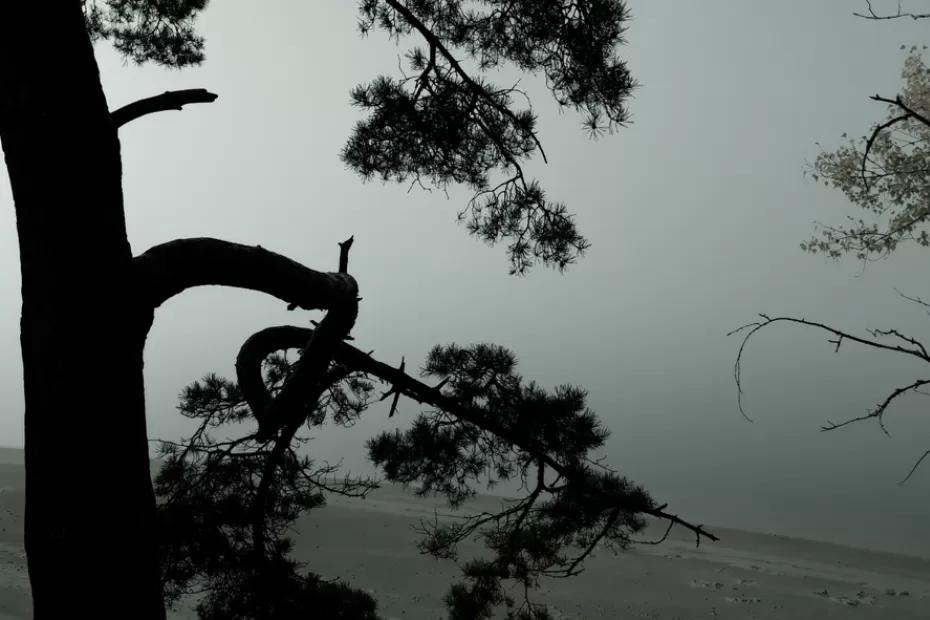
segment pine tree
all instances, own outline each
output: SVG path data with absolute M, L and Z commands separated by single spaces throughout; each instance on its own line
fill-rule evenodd
M 568 385 L 548 391 L 518 375 L 514 353 L 496 345 L 436 346 L 429 352 L 422 376 L 438 385 L 431 386 L 343 342 L 335 348 L 332 362 L 295 415 L 270 434 L 250 424 L 257 410 L 279 400 L 307 355 L 287 356 L 315 337 L 315 330 L 282 325 L 262 330 L 244 343 L 237 361 L 238 383 L 211 374 L 184 389 L 179 410 L 200 424 L 185 442 L 162 442 L 163 466 L 156 481 L 162 524 L 163 572 L 169 603 L 193 592 L 205 594 L 198 607 L 201 618 L 296 619 L 340 601 L 339 611 L 325 617 L 369 619 L 377 617 L 372 597 L 344 583 L 332 584 L 316 574 L 306 574 L 290 557 L 289 527 L 300 514 L 323 505 L 328 494 L 363 496 L 378 486 L 375 480 L 338 476 L 338 466 L 318 466 L 298 449 L 324 424 L 351 426 L 373 401 L 374 381 L 390 385 L 380 400 L 392 397 L 391 416 L 401 395 L 429 407 L 403 432 L 382 433 L 368 442 L 369 457 L 390 481 L 414 488 L 419 496 L 442 495 L 452 509 L 458 508 L 484 484 L 517 479 L 526 493 L 516 501 L 503 504 L 497 512 L 466 515 L 452 522 L 421 523 L 420 550 L 441 559 L 458 559 L 458 544 L 477 537 L 485 543 L 490 556 L 465 563 L 461 582 L 452 586 L 445 598 L 452 619 L 486 619 L 500 606 L 506 607 L 508 618 L 548 619 L 546 608 L 530 596 L 541 577 L 570 577 L 579 573 L 585 559 L 600 545 L 614 551 L 626 548 L 649 514 L 690 527 L 699 537 L 709 534 L 664 512 L 643 489 L 592 459 L 591 452 L 602 446 L 608 434 L 587 406 L 585 391 Z M 519 583 L 525 595 L 517 601 L 508 594 L 507 583 Z M 245 422 L 247 428 L 232 439 L 216 440 L 219 428 L 227 437 Z
M 343 246 L 342 267 L 336 274 L 313 270 L 267 250 L 213 239 L 178 239 L 133 256 L 127 239 L 123 207 L 119 127 L 143 115 L 216 98 L 204 90 L 168 92 L 111 112 L 102 90 L 92 42 L 109 41 L 131 60 L 180 67 L 202 62 L 205 47 L 194 25 L 207 0 L 63 0 L 53 3 L 18 2 L 5 6 L 0 26 L 0 135 L 15 202 L 23 292 L 21 336 L 24 371 L 26 468 L 26 547 L 36 620 L 81 617 L 157 619 L 165 617 L 155 495 L 149 473 L 142 366 L 144 344 L 157 306 L 188 288 L 209 284 L 262 291 L 302 310 L 326 310 L 326 316 L 301 345 L 301 360 L 274 397 L 239 377 L 238 384 L 259 427 L 255 442 L 274 442 L 281 464 L 300 469 L 300 464 L 288 460 L 284 435 L 298 420 L 318 413 L 325 392 L 356 378 L 337 377 L 341 352 L 358 312 L 358 285 L 345 268 L 349 244 Z M 544 76 L 558 103 L 584 114 L 591 132 L 609 131 L 626 121 L 624 103 L 634 83 L 616 52 L 629 17 L 621 0 L 537 1 L 463 3 L 455 0 L 364 0 L 359 6 L 361 27 L 421 41 L 408 55 L 412 76 L 377 78 L 353 91 L 353 101 L 367 113 L 349 138 L 342 158 L 363 176 L 470 186 L 476 194 L 463 213 L 469 231 L 488 242 L 506 242 L 512 271 L 522 273 L 536 262 L 563 269 L 588 247 L 564 205 L 550 201 L 536 182 L 524 176 L 522 164 L 535 155 L 544 157 L 532 112 L 518 107 L 515 90 L 492 85 L 484 76 L 504 62 Z M 285 558 L 273 526 L 318 500 L 279 488 L 286 478 L 269 479 L 259 536 L 266 556 Z M 453 451 L 484 432 L 521 447 L 520 441 L 546 442 L 546 424 L 518 436 L 512 427 L 481 428 L 480 403 L 469 409 L 442 409 L 464 421 L 439 447 Z M 564 476 L 617 495 L 612 510 L 650 512 L 646 496 L 609 476 L 589 474 L 581 463 L 563 463 L 564 473 L 542 460 Z M 259 585 L 284 591 L 288 601 L 341 605 L 343 591 L 309 578 L 283 577 Z M 377 439 L 373 454 L 402 477 L 410 468 L 394 458 L 419 436 Z M 219 574 L 210 548 L 189 548 L 190 575 Z M 76 484 L 68 467 L 74 443 L 83 438 L 96 446 L 81 453 L 88 484 Z M 476 567 L 471 598 L 495 603 L 497 593 L 483 576 L 500 567 Z M 525 389 L 519 396 L 569 409 L 570 396 Z M 202 519 L 252 518 L 230 503 L 203 513 Z M 212 483 L 232 485 L 246 472 L 219 466 Z M 174 536 L 195 525 L 182 520 L 161 529 Z M 532 442 L 523 448 L 538 461 L 549 447 Z M 283 558 L 267 575 L 292 575 L 292 569 Z M 353 599 L 358 615 L 372 612 L 367 600 Z M 553 507 L 558 514 L 573 515 L 575 504 Z M 106 393 L 99 391 L 101 369 L 107 372 Z M 361 365 L 346 370 L 382 376 Z M 429 423 L 428 417 L 413 427 L 420 434 Z M 401 376 L 387 375 L 395 385 L 404 386 Z M 560 521 L 545 526 L 564 534 Z M 249 615 L 249 599 L 236 608 Z M 621 507 L 624 492 L 636 501 Z M 521 472 L 524 462 L 504 464 Z M 579 443 L 574 458 L 585 454 Z

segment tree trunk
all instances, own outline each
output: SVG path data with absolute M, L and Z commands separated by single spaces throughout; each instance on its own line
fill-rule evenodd
M 140 304 L 132 278 L 132 263 L 123 214 L 119 141 L 107 108 L 79 0 L 6 3 L 0 16 L 0 135 L 13 191 L 20 245 L 23 302 L 21 332 L 25 395 L 26 497 L 25 541 L 36 620 L 75 618 L 164 618 L 155 530 L 155 502 L 150 479 L 145 418 L 142 349 L 152 316 L 149 304 Z

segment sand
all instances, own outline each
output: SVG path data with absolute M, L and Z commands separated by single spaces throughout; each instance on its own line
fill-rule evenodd
M 809 620 L 835 618 L 913 620 L 930 618 L 930 559 L 883 553 L 791 538 L 716 528 L 722 542 L 695 547 L 693 538 L 680 531 L 660 546 L 637 546 L 618 556 L 603 551 L 590 560 L 583 575 L 570 579 L 545 581 L 537 599 L 547 602 L 564 618 L 661 620 L 770 619 Z M 365 500 L 336 499 L 298 522 L 295 555 L 324 576 L 343 578 L 377 596 L 382 615 L 388 619 L 421 620 L 445 618 L 442 596 L 459 572 L 455 564 L 420 556 L 415 545 L 418 536 L 412 528 L 422 519 L 432 520 L 435 506 L 388 485 Z M 21 453 L 0 449 L 0 620 L 31 618 L 29 590 L 22 543 L 23 475 Z M 500 499 L 483 496 L 475 503 L 478 508 L 495 507 Z M 189 609 L 178 609 L 170 616 L 179 620 L 196 617 Z

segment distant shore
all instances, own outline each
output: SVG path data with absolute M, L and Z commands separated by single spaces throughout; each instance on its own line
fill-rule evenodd
M 926 620 L 930 606 L 930 559 L 726 528 L 712 528 L 722 541 L 697 547 L 690 533 L 674 530 L 668 540 L 658 546 L 636 545 L 618 555 L 601 551 L 589 560 L 582 575 L 569 579 L 544 580 L 538 598 L 552 605 L 557 618 L 668 620 L 681 619 L 756 620 L 814 620 L 852 617 L 865 619 Z M 362 501 L 338 497 L 298 521 L 293 555 L 324 577 L 343 579 L 374 594 L 386 620 L 433 620 L 446 617 L 441 597 L 460 574 L 455 563 L 435 560 L 417 553 L 415 525 L 422 519 L 433 519 L 435 503 L 417 498 L 394 485 L 386 485 Z M 32 616 L 22 541 L 24 478 L 23 450 L 0 448 L 0 620 L 24 620 Z M 478 510 L 496 508 L 504 498 L 481 494 L 469 506 Z M 172 611 L 172 619 L 189 620 L 197 617 L 189 607 Z M 662 524 L 651 524 L 640 538 L 653 538 L 664 531 Z M 470 543 L 462 546 L 463 557 L 481 553 L 480 545 Z

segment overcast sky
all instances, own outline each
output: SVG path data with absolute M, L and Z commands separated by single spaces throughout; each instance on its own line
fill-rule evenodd
M 522 374 L 547 386 L 573 382 L 589 389 L 590 403 L 612 431 L 607 460 L 693 521 L 814 537 L 930 554 L 930 464 L 902 488 L 895 484 L 930 443 L 926 397 L 905 397 L 887 416 L 890 439 L 869 423 L 828 434 L 817 432 L 821 422 L 864 413 L 893 389 L 930 373 L 891 356 L 844 347 L 837 356 L 822 333 L 780 326 L 758 336 L 745 359 L 746 406 L 755 423 L 740 418 L 731 370 L 739 342 L 725 333 L 763 313 L 804 315 L 859 333 L 870 327 L 897 327 L 917 336 L 927 335 L 930 317 L 892 289 L 930 297 L 926 274 L 930 252 L 910 249 L 865 269 L 853 260 L 834 262 L 806 255 L 798 247 L 816 220 L 837 223 L 855 211 L 840 194 L 801 176 L 819 149 L 838 146 L 842 132 L 860 135 L 885 112 L 867 96 L 898 92 L 905 45 L 925 43 L 930 22 L 869 22 L 851 16 L 857 2 L 633 1 L 629 44 L 620 51 L 641 84 L 630 104 L 634 123 L 613 136 L 591 142 L 573 113 L 560 113 L 538 80 L 527 78 L 550 163 L 529 166 L 553 198 L 567 203 L 594 247 L 564 275 L 538 268 L 525 278 L 508 277 L 504 248 L 484 246 L 454 221 L 469 194 L 413 191 L 401 186 L 362 183 L 337 157 L 359 113 L 348 105 L 348 89 L 381 73 L 396 74 L 401 47 L 376 32 L 364 40 L 357 34 L 355 3 L 279 1 L 271 3 L 213 2 L 201 21 L 208 57 L 204 66 L 179 72 L 127 64 L 103 45 L 97 51 L 111 108 L 169 89 L 205 87 L 221 95 L 217 102 L 139 119 L 121 130 L 128 229 L 135 253 L 176 237 L 210 236 L 268 247 L 316 269 L 336 270 L 339 240 L 355 234 L 350 266 L 363 295 L 355 342 L 386 362 L 417 361 L 436 343 L 494 341 L 516 351 Z M 212 288 L 186 292 L 159 309 L 145 355 L 149 436 L 176 439 L 190 427 L 175 409 L 181 387 L 211 370 L 231 377 L 237 348 L 253 332 L 270 324 L 306 324 L 314 315 L 287 312 L 283 303 L 250 292 Z M 0 306 L 0 389 L 5 398 L 0 444 L 22 446 L 22 371 L 19 350 L 19 268 L 12 203 L 6 176 L 0 182 Z M 321 459 L 343 459 L 354 470 L 365 470 L 364 440 L 390 424 L 380 408 L 350 431 L 327 427 L 312 448 Z M 104 369 L 99 394 L 89 385 L 83 416 L 106 394 Z M 404 401 L 392 422 L 407 423 L 418 408 Z M 76 448 L 94 443 L 77 437 Z

